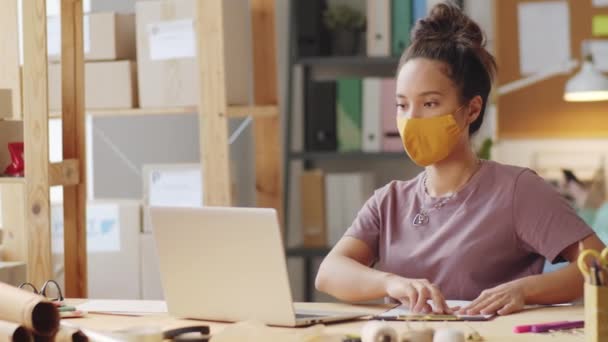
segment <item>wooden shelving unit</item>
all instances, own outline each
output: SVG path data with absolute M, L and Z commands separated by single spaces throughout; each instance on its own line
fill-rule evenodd
M 82 0 L 61 0 L 62 37 L 62 112 L 50 112 L 48 108 L 46 26 L 46 0 L 23 0 L 24 64 L 21 78 L 18 55 L 17 0 L 6 0 L 0 13 L 0 87 L 12 89 L 16 115 L 1 122 L 23 121 L 23 138 L 25 145 L 26 178 L 0 178 L 2 200 L 3 228 L 9 237 L 4 243 L 6 260 L 25 261 L 28 265 L 28 280 L 39 285 L 52 277 L 49 186 L 60 185 L 64 187 L 65 296 L 84 299 L 87 295 L 87 271 L 85 210 L 86 206 L 84 68 L 82 25 Z M 232 204 L 228 149 L 227 119 L 253 116 L 256 160 L 256 193 L 258 206 L 276 208 L 282 216 L 280 129 L 277 89 L 274 0 L 250 0 L 253 39 L 254 91 L 254 103 L 249 106 L 228 106 L 225 91 L 224 38 L 222 0 L 197 1 L 196 21 L 198 70 L 200 82 L 199 106 L 195 107 L 115 109 L 98 109 L 85 111 L 91 116 L 174 115 L 198 113 L 200 126 L 201 159 L 205 205 L 228 206 Z M 62 118 L 64 162 L 49 164 L 48 118 Z
M 85 114 L 92 116 L 106 116 L 110 117 L 125 116 L 137 116 L 160 115 L 176 115 L 193 114 L 199 110 L 195 107 L 168 107 L 166 108 L 125 108 L 93 109 L 87 109 Z M 251 116 L 260 117 L 270 117 L 275 116 L 278 111 L 277 106 L 271 106 L 227 106 L 227 114 L 229 118 L 235 118 Z M 61 118 L 61 112 L 57 111 L 51 111 L 49 114 L 49 118 L 54 119 Z
M 65 0 L 61 1 L 62 61 L 63 154 L 64 160 L 57 163 L 49 163 L 47 42 L 46 0 L 30 0 L 22 2 L 23 26 L 23 67 L 19 62 L 18 2 L 14 0 L 4 1 L 0 20 L 2 26 L 0 42 L 0 57 L 2 61 L 0 71 L 0 87 L 12 89 L 13 115 L 0 125 L 18 122 L 23 124 L 11 128 L 19 127 L 20 132 L 11 132 L 12 140 L 18 139 L 24 141 L 25 178 L 0 177 L 0 189 L 2 197 L 2 227 L 5 232 L 4 251 L 3 259 L 10 261 L 24 261 L 27 265 L 27 280 L 39 286 L 53 277 L 52 267 L 50 217 L 50 186 L 62 186 L 64 191 L 64 226 L 66 295 L 72 297 L 86 297 L 87 282 L 85 208 L 86 203 L 84 101 L 83 85 L 84 75 L 82 32 L 82 0 Z

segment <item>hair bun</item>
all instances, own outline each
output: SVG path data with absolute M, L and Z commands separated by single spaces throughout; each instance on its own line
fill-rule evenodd
M 450 2 L 444 2 L 436 5 L 432 8 L 428 16 L 418 21 L 411 32 L 411 42 L 434 40 L 439 41 L 452 42 L 456 43 L 458 47 L 477 49 L 485 47 L 485 38 L 480 28 L 476 23 L 463 13 L 459 7 Z

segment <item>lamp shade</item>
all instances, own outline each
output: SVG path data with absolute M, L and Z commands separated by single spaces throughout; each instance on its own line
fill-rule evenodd
M 608 100 L 608 77 L 604 76 L 598 69 L 596 69 L 592 61 L 586 59 L 583 63 L 580 71 L 569 80 L 567 82 L 565 87 L 564 100 L 571 102 L 582 102 L 601 101 Z

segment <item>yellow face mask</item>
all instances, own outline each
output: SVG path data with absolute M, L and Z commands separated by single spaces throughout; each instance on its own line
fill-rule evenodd
M 444 159 L 450 154 L 460 138 L 462 131 L 455 120 L 453 114 L 448 114 L 439 116 L 427 118 L 409 118 L 397 116 L 397 125 L 403 144 L 405 150 L 411 159 L 418 165 L 424 167 L 438 162 Z M 456 112 L 462 108 L 461 106 Z

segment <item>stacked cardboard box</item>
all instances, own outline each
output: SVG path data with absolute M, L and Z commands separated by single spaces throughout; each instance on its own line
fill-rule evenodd
M 135 19 L 133 14 L 121 14 L 109 12 L 86 14 L 84 18 L 83 33 L 85 56 L 85 106 L 90 109 L 109 108 L 132 108 L 138 106 L 137 95 L 135 54 Z M 61 110 L 61 68 L 58 42 L 60 30 L 49 29 L 49 60 L 53 63 L 49 64 L 49 109 L 54 110 Z M 48 27 L 55 26 L 52 19 Z
M 141 229 L 141 205 L 140 201 L 116 200 L 98 200 L 87 203 L 87 222 L 88 294 L 89 298 L 108 299 L 141 299 L 140 268 L 140 243 L 139 236 Z M 63 234 L 63 212 L 61 204 L 53 204 L 51 211 L 51 226 L 53 259 L 61 266 L 64 255 Z M 56 267 L 57 272 L 56 277 L 62 285 L 63 282 L 63 273 L 60 267 Z
M 199 78 L 197 54 L 196 22 L 197 0 L 164 0 L 136 2 L 137 37 L 139 96 L 141 108 L 154 107 L 191 106 L 198 105 L 199 91 Z M 251 96 L 251 62 L 252 58 L 251 45 L 250 14 L 247 0 L 222 0 L 224 18 L 224 48 L 226 91 L 227 100 L 231 104 L 248 104 Z

